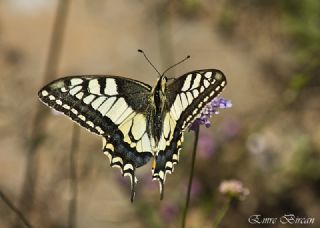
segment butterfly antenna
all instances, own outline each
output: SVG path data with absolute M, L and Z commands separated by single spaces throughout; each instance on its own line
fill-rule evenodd
M 144 51 L 140 49 L 138 49 L 138 52 L 142 53 L 147 61 L 148 61 L 151 66 L 153 67 L 160 77 L 161 77 L 161 74 L 160 73 L 156 68 L 151 62 L 147 56 L 146 55 Z
M 189 54 L 188 56 L 183 59 L 177 63 L 174 64 L 165 70 L 162 74 L 163 75 L 168 71 L 178 65 L 182 63 L 191 57 L 190 56 Z

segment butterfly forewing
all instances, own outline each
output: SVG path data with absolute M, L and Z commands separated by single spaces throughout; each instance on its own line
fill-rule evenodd
M 183 132 L 200 114 L 205 105 L 221 93 L 226 84 L 226 79 L 224 75 L 221 71 L 213 69 L 206 69 L 204 70 L 199 70 L 187 73 L 173 81 L 167 88 L 167 117 L 164 121 L 164 127 L 162 137 L 162 142 L 160 139 L 160 149 L 156 155 L 156 164 L 153 171 L 153 177 L 160 181 L 160 187 L 162 191 L 165 178 L 167 173 L 173 172 L 173 167 L 179 160 L 179 154 L 183 140 Z M 167 131 L 165 126 L 169 126 Z
M 58 111 L 63 113 L 82 126 L 90 131 L 99 135 L 103 136 L 103 150 L 110 160 L 111 166 L 120 168 L 124 176 L 128 175 L 132 182 L 132 199 L 134 192 L 135 174 L 135 169 L 147 163 L 152 156 L 151 136 L 147 132 L 147 115 L 150 104 L 147 99 L 150 95 L 151 87 L 143 83 L 133 80 L 120 77 L 110 76 L 98 77 L 100 76 L 77 76 L 59 79 L 47 85 L 39 91 L 39 98 L 47 105 Z

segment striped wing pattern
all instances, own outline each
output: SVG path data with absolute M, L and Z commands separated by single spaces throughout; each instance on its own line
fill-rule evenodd
M 153 171 L 153 178 L 159 180 L 161 196 L 161 199 L 163 196 L 163 188 L 167 173 L 172 173 L 174 170 L 174 165 L 179 162 L 179 155 L 183 139 L 183 132 L 200 114 L 205 105 L 221 93 L 226 84 L 226 79 L 224 75 L 221 71 L 213 69 L 207 69 L 190 72 L 176 79 L 170 84 L 168 85 L 167 94 L 167 107 L 168 111 L 165 117 L 163 132 L 159 145 L 159 149 L 155 157 L 156 162 Z
M 150 126 L 156 104 L 151 99 L 153 88 L 141 82 L 123 77 L 94 75 L 90 76 L 73 76 L 59 79 L 52 82 L 41 89 L 38 94 L 41 101 L 50 107 L 64 114 L 80 125 L 92 132 L 103 137 L 103 152 L 109 157 L 111 167 L 119 167 L 124 176 L 129 176 L 131 181 L 131 202 L 135 193 L 134 189 L 136 181 L 135 172 L 136 168 L 144 165 L 154 156 L 154 163 L 152 170 L 153 179 L 158 179 L 160 186 L 161 199 L 163 196 L 163 189 L 167 173 L 174 172 L 174 165 L 179 162 L 179 154 L 182 146 L 184 131 L 200 114 L 205 105 L 221 93 L 226 84 L 226 78 L 221 71 L 213 69 L 207 69 L 188 72 L 167 85 L 164 104 L 161 135 L 157 145 L 150 130 L 156 126 Z
M 151 143 L 152 139 L 147 133 L 147 118 L 146 114 L 149 107 L 148 96 L 150 95 L 151 87 L 143 83 L 133 80 L 120 77 L 110 76 L 76 76 L 74 77 L 62 78 L 52 82 L 40 90 L 38 94 L 42 102 L 54 109 L 65 114 L 77 123 L 94 133 L 103 136 L 103 151 L 109 157 L 111 167 L 119 167 L 124 176 L 129 176 L 131 181 L 131 200 L 133 200 L 134 194 L 134 186 L 136 182 L 135 169 L 147 163 L 153 155 Z

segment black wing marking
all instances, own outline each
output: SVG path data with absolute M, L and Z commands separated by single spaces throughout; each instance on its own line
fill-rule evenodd
M 73 76 L 56 80 L 50 83 L 41 89 L 38 94 L 41 101 L 50 107 L 58 111 L 63 113 L 74 121 L 93 133 L 103 136 L 104 142 L 103 151 L 109 158 L 111 167 L 119 167 L 123 175 L 130 177 L 132 193 L 131 200 L 133 200 L 134 194 L 134 186 L 136 182 L 135 169 L 147 163 L 153 155 L 151 143 L 152 139 L 147 133 L 147 113 L 150 104 L 147 97 L 150 95 L 151 87 L 141 82 L 125 78 L 113 76 Z
M 213 69 L 205 69 L 203 70 L 199 70 L 187 73 L 173 81 L 172 83 L 168 85 L 167 92 L 167 99 L 168 117 L 164 120 L 163 140 L 160 139 L 159 147 L 160 149 L 156 156 L 156 164 L 153 170 L 153 178 L 158 179 L 160 184 L 161 198 L 163 197 L 163 189 L 166 176 L 167 173 L 172 173 L 174 164 L 177 164 L 179 160 L 179 154 L 183 140 L 183 132 L 200 114 L 205 105 L 221 93 L 226 84 L 226 77 L 221 71 Z M 166 130 L 166 125 L 169 125 L 168 130 Z

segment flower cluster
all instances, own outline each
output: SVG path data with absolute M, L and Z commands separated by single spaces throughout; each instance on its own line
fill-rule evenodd
M 189 131 L 194 131 L 201 125 L 205 125 L 207 128 L 211 126 L 211 124 L 209 120 L 214 114 L 218 114 L 219 113 L 219 109 L 229 108 L 232 107 L 232 104 L 230 100 L 227 100 L 221 97 L 216 97 L 218 98 L 215 98 L 205 106 L 201 113 L 200 117 L 197 118 L 189 127 Z
M 228 197 L 236 199 L 244 199 L 248 194 L 249 196 L 250 191 L 249 189 L 244 187 L 241 181 L 235 180 L 225 180 L 220 184 L 219 189 L 220 193 L 221 193 L 228 196 Z

